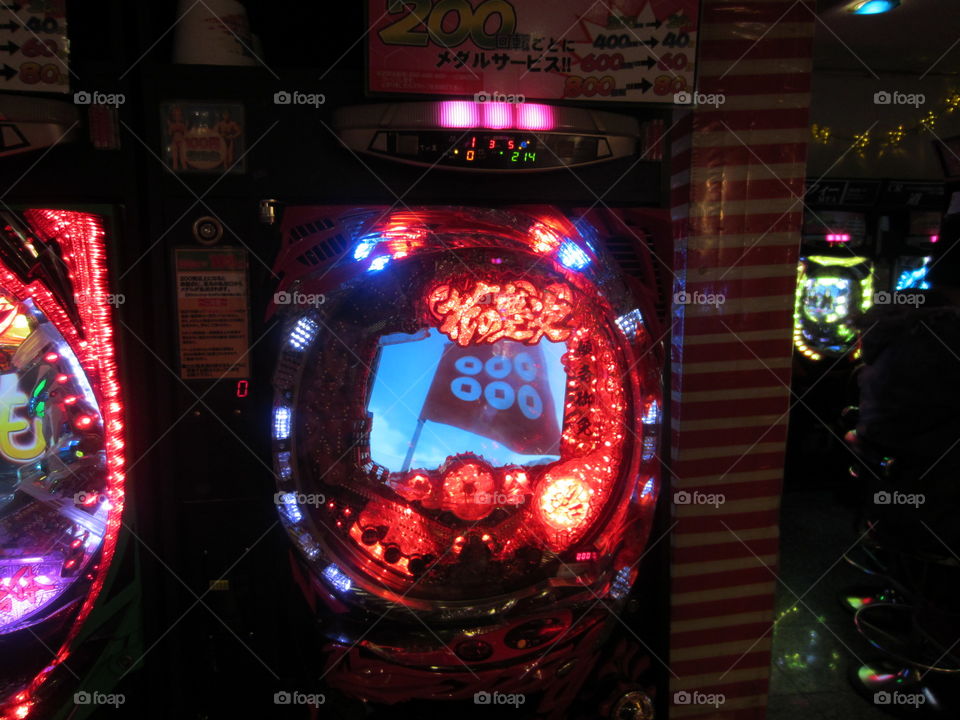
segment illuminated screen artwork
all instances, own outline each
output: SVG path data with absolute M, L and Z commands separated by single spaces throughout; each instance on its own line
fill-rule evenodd
M 927 275 L 933 256 L 904 256 L 897 259 L 893 276 L 895 281 L 894 286 L 894 291 L 903 291 L 912 289 L 927 290 L 931 289 L 930 283 L 927 279 Z
M 616 573 L 639 557 L 652 521 L 657 486 L 660 374 L 636 301 L 621 285 L 600 286 L 598 278 L 612 278 L 607 262 L 565 216 L 555 213 L 456 208 L 395 211 L 355 230 L 356 242 L 330 271 L 320 267 L 300 279 L 302 292 L 323 292 L 326 300 L 320 309 L 285 308 L 286 337 L 276 371 L 272 431 L 279 490 L 283 523 L 319 582 L 343 603 L 384 608 L 401 596 L 418 612 L 432 613 L 445 603 L 457 603 L 462 617 L 483 617 L 507 600 L 551 587 L 571 604 L 609 594 Z M 628 334 L 617 321 L 629 315 L 633 324 Z M 323 495 L 322 505 L 296 499 Z
M 868 309 L 873 304 L 873 270 L 869 259 L 857 256 L 811 256 L 802 259 L 799 266 L 794 319 L 794 341 L 796 349 L 806 358 L 816 362 L 824 357 L 839 357 L 848 351 L 858 337 L 854 323 L 857 316 Z
M 434 328 L 421 335 L 382 336 L 368 411 L 373 419 L 370 439 L 372 460 L 395 473 L 410 467 L 438 469 L 451 454 L 450 448 L 469 447 L 496 466 L 544 463 L 559 459 L 560 428 L 563 421 L 563 401 L 567 378 L 561 360 L 567 346 L 545 340 L 532 347 L 503 338 L 489 345 L 461 348 Z M 406 393 L 399 403 L 391 388 L 403 387 Z
M 17 275 L 0 265 L 0 642 L 16 643 L 19 636 L 29 645 L 38 643 L 50 653 L 45 662 L 33 668 L 2 658 L 5 685 L 0 696 L 0 717 L 26 718 L 32 714 L 48 676 L 60 669 L 102 586 L 114 551 L 123 505 L 123 426 L 114 359 L 101 221 L 98 216 L 73 211 L 27 210 L 17 231 L 7 224 L 8 242 L 18 243 L 26 257 L 36 257 L 55 240 L 70 275 L 76 305 L 72 309 L 40 281 L 25 285 Z

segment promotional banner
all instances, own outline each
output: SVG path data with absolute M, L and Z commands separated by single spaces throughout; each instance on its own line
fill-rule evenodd
M 546 3 L 541 0 L 419 0 L 413 3 L 394 0 L 369 0 L 368 68 L 370 92 L 474 95 L 477 101 L 517 102 L 527 99 L 571 99 L 674 103 L 674 95 L 694 90 L 699 0 L 612 0 L 598 3 L 591 0 L 564 0 Z

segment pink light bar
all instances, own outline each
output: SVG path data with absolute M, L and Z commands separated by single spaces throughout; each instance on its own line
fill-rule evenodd
M 470 128 L 477 127 L 479 123 L 477 103 L 466 101 L 445 101 L 440 103 L 439 123 L 442 127 L 451 128 Z
M 513 124 L 513 116 L 511 104 L 498 102 L 494 103 L 483 103 L 483 124 L 485 128 L 494 129 L 500 129 L 511 128 Z
M 931 235 L 930 238 L 930 242 L 933 243 L 937 243 L 939 239 L 939 235 Z
M 547 105 L 537 104 L 521 104 L 517 106 L 517 126 L 519 129 L 532 130 L 540 130 L 544 131 L 551 130 L 555 127 L 555 120 L 552 106 Z
M 850 234 L 842 233 L 833 233 L 825 235 L 827 242 L 849 242 L 851 238 Z
M 442 128 L 466 128 L 483 127 L 489 129 L 505 129 L 512 128 L 535 131 L 546 131 L 553 130 L 556 124 L 553 106 L 540 104 L 512 103 L 478 103 L 467 101 L 444 101 L 439 103 L 439 123 Z

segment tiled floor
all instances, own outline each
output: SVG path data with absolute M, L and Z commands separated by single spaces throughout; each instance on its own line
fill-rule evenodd
M 777 601 L 777 617 L 781 618 L 774 628 L 772 649 L 773 663 L 767 720 L 870 720 L 891 717 L 855 693 L 847 678 L 851 667 L 876 657 L 876 653 L 855 631 L 852 616 L 841 607 L 837 598 L 841 588 L 870 581 L 840 558 L 857 539 L 852 512 L 841 507 L 830 490 L 817 489 L 787 492 L 783 498 L 780 579 Z

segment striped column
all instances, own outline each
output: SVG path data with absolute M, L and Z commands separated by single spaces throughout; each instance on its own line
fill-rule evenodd
M 811 6 L 791 0 L 704 0 L 700 44 L 699 92 L 726 96 L 719 107 L 701 105 L 680 117 L 672 141 L 671 202 L 675 247 L 676 292 L 690 303 L 675 302 L 671 388 L 672 410 L 671 445 L 673 494 L 724 495 L 720 506 L 674 502 L 671 573 L 671 718 L 764 718 L 768 689 L 776 571 L 778 566 L 778 521 L 788 417 L 793 303 L 802 216 L 814 15 Z M 681 692 L 725 695 L 720 707 L 685 702 Z

